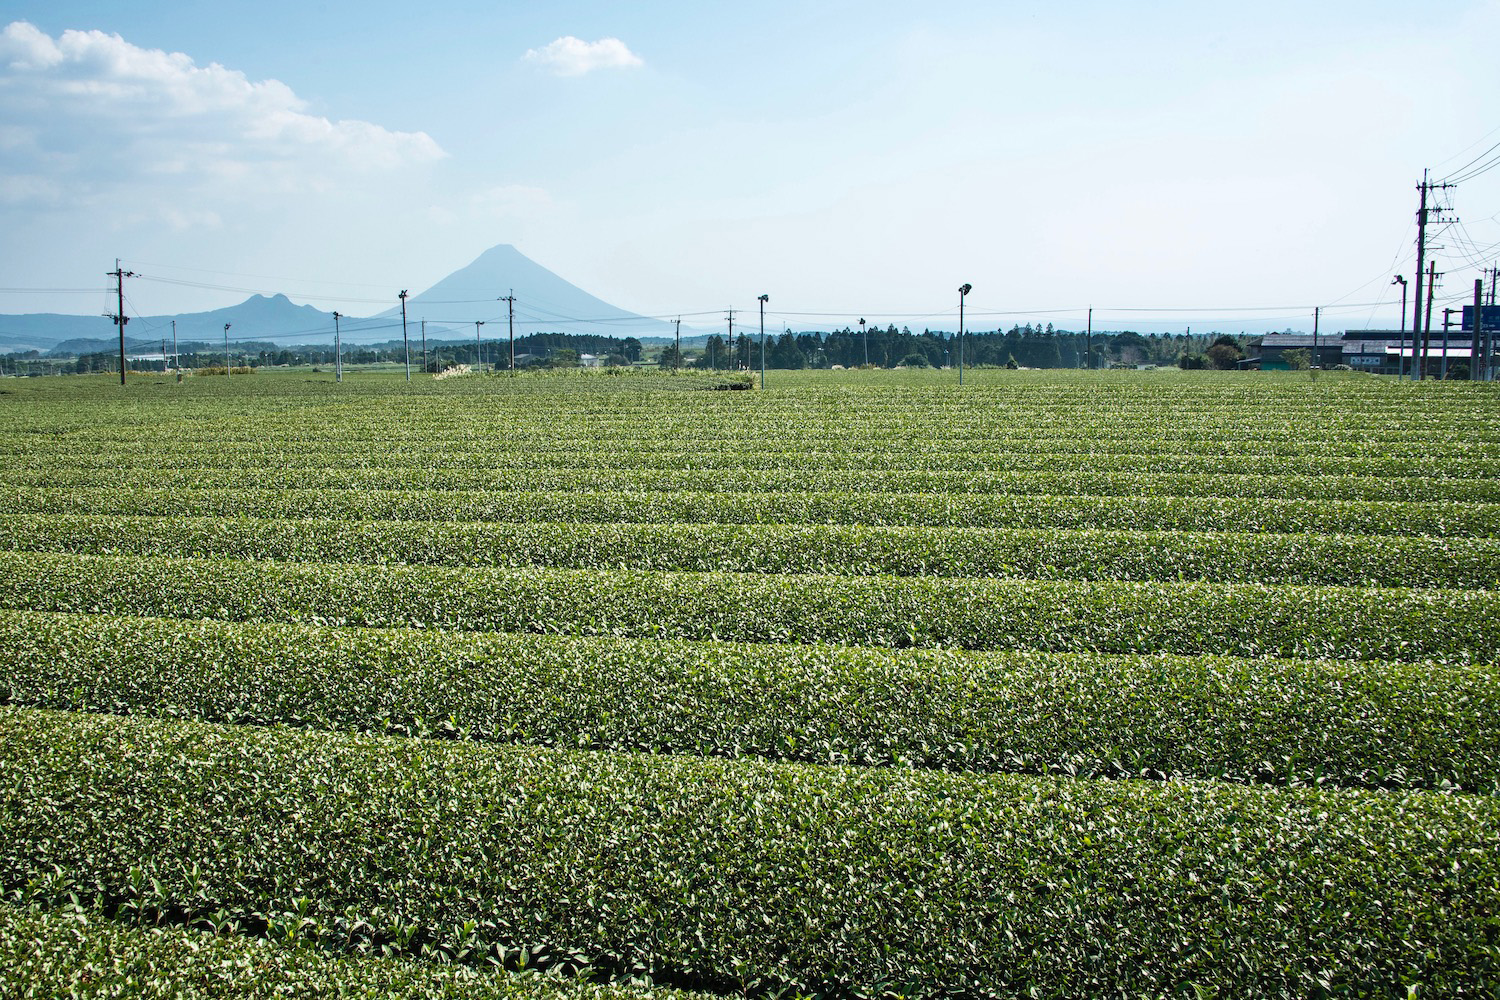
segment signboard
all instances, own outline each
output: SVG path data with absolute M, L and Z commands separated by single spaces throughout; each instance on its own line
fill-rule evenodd
M 1483 305 L 1481 317 L 1483 331 L 1495 332 L 1500 331 L 1500 305 Z M 1472 304 L 1463 307 L 1461 331 L 1473 331 L 1473 308 Z

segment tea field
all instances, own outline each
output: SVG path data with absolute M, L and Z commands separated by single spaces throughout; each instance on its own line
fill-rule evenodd
M 835 371 L 773 374 L 766 390 L 721 392 L 697 375 L 591 372 L 441 379 L 267 373 L 241 378 L 77 377 L 0 382 L 0 996 L 370 996 L 683 1000 L 691 996 L 962 997 L 1496 997 L 1500 978 L 1500 392 L 1482 383 L 1404 383 L 1351 374 L 976 371 Z

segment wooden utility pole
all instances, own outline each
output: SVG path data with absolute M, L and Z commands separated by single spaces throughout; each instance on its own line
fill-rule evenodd
M 505 301 L 508 305 L 509 356 L 509 370 L 515 371 L 515 354 L 514 331 L 513 325 L 515 296 L 512 288 L 508 296 L 500 297 L 499 301 Z
M 136 276 L 133 272 L 121 270 L 120 262 L 117 257 L 115 270 L 108 273 L 116 279 L 117 305 L 117 314 L 105 314 L 114 321 L 118 328 L 119 346 L 119 369 L 121 386 L 125 385 L 127 368 L 125 339 L 124 332 L 128 317 L 124 314 L 123 303 L 123 278 Z
M 1452 325 L 1452 314 L 1458 310 L 1444 307 L 1443 312 L 1443 329 L 1442 356 L 1439 379 L 1446 382 L 1448 376 L 1449 333 Z
M 1430 350 L 1431 338 L 1431 319 L 1435 280 L 1436 278 L 1435 261 L 1430 261 L 1428 265 L 1427 298 L 1422 327 L 1423 331 L 1422 348 L 1422 355 L 1417 380 L 1420 381 L 1426 378 L 1427 357 Z M 1422 308 L 1419 301 L 1418 307 Z
M 1086 334 L 1085 364 L 1084 365 L 1086 371 L 1092 368 L 1091 350 L 1092 328 L 1092 316 L 1093 308 L 1089 307 L 1088 312 Z

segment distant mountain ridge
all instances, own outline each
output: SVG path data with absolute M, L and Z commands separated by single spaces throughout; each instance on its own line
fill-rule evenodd
M 482 334 L 487 341 L 504 336 L 508 305 L 500 297 L 515 294 L 515 336 L 544 332 L 666 338 L 673 332 L 669 323 L 634 314 L 598 299 L 526 257 L 512 245 L 500 244 L 407 301 L 408 326 L 414 337 L 422 320 L 428 321 L 428 337 L 472 336 L 476 319 L 491 327 Z M 159 349 L 164 339 L 170 347 L 175 320 L 177 341 L 222 342 L 227 322 L 231 341 L 260 340 L 288 346 L 331 343 L 334 337 L 334 314 L 309 305 L 297 305 L 281 294 L 255 295 L 236 305 L 204 312 L 132 318 L 125 330 L 129 349 Z M 49 354 L 65 344 L 68 353 L 101 350 L 118 343 L 118 334 L 108 317 L 39 313 L 0 316 L 0 353 L 34 350 Z M 340 316 L 342 341 L 351 344 L 383 343 L 401 338 L 399 305 L 369 318 Z

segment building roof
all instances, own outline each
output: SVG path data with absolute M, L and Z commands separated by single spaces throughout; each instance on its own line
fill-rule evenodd
M 1262 349 L 1314 348 L 1315 344 L 1319 349 L 1336 348 L 1341 344 L 1338 335 L 1320 335 L 1315 338 L 1312 334 L 1292 333 L 1271 333 L 1263 336 L 1261 343 Z

